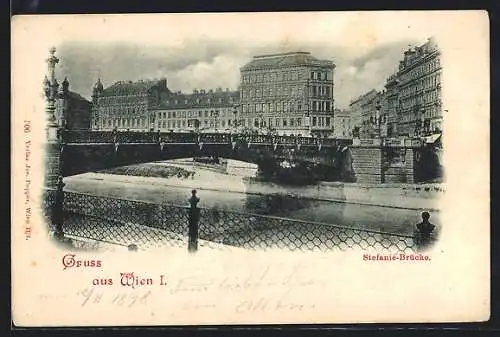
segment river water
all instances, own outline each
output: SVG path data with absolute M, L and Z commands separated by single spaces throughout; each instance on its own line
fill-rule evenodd
M 188 178 L 182 177 L 158 178 L 154 177 L 141 177 L 95 173 L 88 173 L 65 178 L 66 190 L 105 196 L 160 203 L 168 203 L 180 205 L 188 205 L 191 189 L 197 188 L 200 199 L 199 207 L 271 215 L 293 219 L 305 220 L 349 227 L 402 234 L 412 234 L 416 223 L 420 222 L 420 212 L 416 210 L 307 199 L 288 195 L 288 187 L 281 186 L 281 194 L 261 195 L 250 193 L 243 193 L 245 181 L 243 177 L 255 175 L 255 169 L 246 165 L 233 165 L 230 175 L 201 164 L 196 166 L 191 162 L 178 162 L 149 163 L 140 165 L 161 165 L 182 167 L 195 172 L 194 176 Z M 440 226 L 439 213 L 433 213 L 430 221 Z M 298 187 L 294 187 L 295 193 Z M 214 189 L 209 188 L 214 185 Z

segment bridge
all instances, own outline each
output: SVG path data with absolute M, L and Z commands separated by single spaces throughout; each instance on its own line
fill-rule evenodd
M 239 160 L 257 164 L 262 170 L 266 164 L 287 160 L 291 162 L 305 162 L 317 165 L 333 166 L 339 164 L 342 149 L 352 144 L 352 140 L 343 140 L 328 138 L 319 138 L 271 135 L 258 135 L 223 133 L 194 133 L 116 131 L 64 130 L 59 130 L 60 172 L 63 177 L 95 170 L 140 163 L 173 159 L 206 156 Z

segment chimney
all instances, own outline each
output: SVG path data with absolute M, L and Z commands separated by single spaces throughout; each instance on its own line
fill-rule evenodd
M 205 90 L 203 89 L 201 89 L 201 93 L 204 94 L 205 94 Z
M 213 93 L 213 90 L 211 89 L 210 88 L 209 93 Z

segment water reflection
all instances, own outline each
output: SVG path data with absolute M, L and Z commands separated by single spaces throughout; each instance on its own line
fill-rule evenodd
M 197 171 L 193 177 L 187 179 L 174 177 L 166 179 L 162 178 L 151 178 L 124 176 L 112 176 L 86 174 L 66 178 L 66 190 L 113 197 L 161 203 L 168 203 L 187 206 L 191 188 L 197 188 L 200 199 L 199 207 L 222 210 L 270 215 L 287 218 L 311 221 L 395 233 L 412 234 L 416 224 L 420 221 L 420 211 L 416 210 L 402 209 L 319 200 L 301 197 L 296 195 L 304 195 L 306 190 L 310 192 L 316 188 L 315 186 L 285 186 L 262 182 L 255 183 L 248 179 L 210 169 L 195 168 L 192 163 L 190 168 Z M 336 192 L 336 198 L 341 200 L 346 198 L 342 187 L 337 187 Z M 430 220 L 440 227 L 439 213 L 433 213 Z M 268 193 L 277 189 L 280 193 Z M 211 186 L 217 186 L 218 190 L 214 190 Z M 267 189 L 267 193 L 257 193 Z M 230 187 L 233 191 L 223 190 Z

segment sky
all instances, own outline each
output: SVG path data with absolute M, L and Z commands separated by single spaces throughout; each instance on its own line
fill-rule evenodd
M 226 30 L 216 34 L 200 34 L 198 30 L 191 32 L 181 32 L 175 31 L 175 35 L 165 36 L 160 43 L 149 43 L 153 41 L 158 42 L 161 35 L 154 35 L 147 41 L 147 34 L 154 31 L 148 30 L 141 34 L 136 34 L 144 37 L 144 42 L 139 38 L 127 40 L 121 30 L 118 38 L 108 36 L 107 40 L 99 40 L 97 28 L 93 28 L 92 40 L 66 39 L 56 46 L 60 61 L 57 67 L 56 76 L 60 79 L 67 77 L 70 83 L 70 89 L 89 99 L 94 84 L 99 76 L 105 87 L 117 81 L 132 81 L 167 77 L 169 90 L 190 93 L 195 89 L 215 89 L 219 87 L 224 89 L 237 90 L 241 67 L 251 60 L 252 56 L 280 52 L 307 51 L 317 58 L 331 60 L 336 64 L 334 94 L 337 108 L 346 109 L 352 99 L 372 89 L 382 90 L 387 77 L 395 72 L 405 50 L 409 47 L 424 43 L 430 35 L 425 34 L 401 34 L 397 37 L 391 38 L 377 37 L 376 32 L 370 33 L 376 25 L 367 25 L 369 18 L 356 19 L 342 26 L 344 31 L 360 32 L 347 35 L 340 30 L 318 18 L 316 26 L 290 37 L 290 19 L 280 26 L 272 20 L 265 24 L 271 32 L 271 27 L 278 32 L 273 36 L 264 36 L 266 30 L 253 34 L 245 33 L 245 27 L 238 27 L 233 23 L 235 32 Z M 107 30 L 113 32 L 111 24 L 103 25 Z M 378 25 L 391 33 L 392 28 Z M 362 27 L 354 31 L 351 27 Z M 314 31 L 322 32 L 315 35 Z M 254 34 L 260 34 L 257 39 Z

